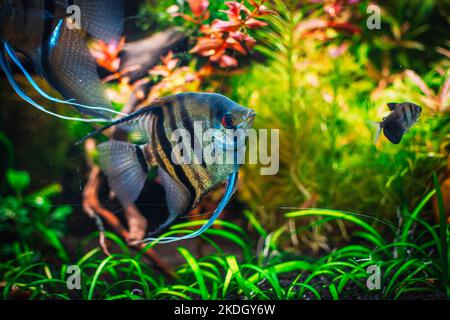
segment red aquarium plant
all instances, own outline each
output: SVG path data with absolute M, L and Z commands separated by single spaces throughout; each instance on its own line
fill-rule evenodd
M 220 10 L 227 15 L 228 20 L 214 19 L 211 24 L 209 21 L 211 16 L 209 10 L 209 2 L 204 0 L 189 0 L 189 5 L 193 16 L 181 13 L 175 13 L 172 15 L 181 17 L 185 20 L 199 25 L 199 32 L 200 36 L 196 39 L 196 43 L 190 52 L 199 56 L 207 58 L 209 62 L 222 68 L 238 67 L 238 60 L 232 55 L 239 53 L 246 56 L 253 48 L 256 42 L 254 38 L 247 33 L 247 29 L 257 29 L 266 26 L 266 22 L 259 20 L 262 16 L 275 13 L 264 6 L 264 0 L 260 2 L 253 1 L 249 1 L 253 8 L 249 9 L 243 2 L 229 1 L 225 3 L 228 8 L 227 10 Z
M 156 84 L 151 88 L 146 100 L 144 101 L 143 106 L 162 96 L 184 92 L 189 91 L 198 91 L 201 83 L 201 79 L 200 74 L 188 66 L 184 66 L 178 67 L 179 59 L 175 58 L 171 50 L 167 55 L 161 58 L 162 64 L 153 67 L 149 72 L 150 75 L 159 78 Z
M 311 18 L 301 22 L 298 27 L 301 32 L 303 37 L 312 37 L 322 41 L 330 39 L 329 33 L 327 33 L 327 29 L 332 29 L 339 33 L 343 32 L 348 35 L 361 34 L 361 28 L 350 21 L 354 13 L 351 9 L 361 1 L 359 0 L 312 0 L 313 3 L 319 3 L 323 5 L 322 9 L 324 13 L 322 16 L 315 18 Z
M 97 64 L 102 67 L 111 72 L 117 72 L 120 66 L 120 59 L 119 55 L 122 50 L 125 43 L 125 37 L 123 37 L 118 41 L 112 41 L 108 43 L 101 40 L 97 40 L 91 43 L 90 48 L 92 56 L 96 59 Z

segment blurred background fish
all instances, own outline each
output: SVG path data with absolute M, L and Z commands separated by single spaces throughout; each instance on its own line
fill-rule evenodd
M 245 130 L 251 128 L 255 115 L 253 110 L 243 107 L 222 95 L 209 93 L 184 93 L 160 99 L 148 106 L 126 117 L 116 121 L 92 133 L 88 137 L 92 136 L 116 125 L 127 132 L 129 137 L 138 142 L 120 141 L 112 140 L 98 145 L 100 167 L 107 176 L 109 185 L 124 207 L 134 203 L 141 192 L 145 182 L 149 168 L 158 167 L 158 173 L 165 192 L 169 215 L 165 222 L 151 234 L 158 232 L 171 224 L 177 217 L 188 212 L 197 206 L 204 195 L 223 182 L 237 170 L 236 163 L 210 164 L 205 162 L 203 158 L 198 164 L 177 164 L 173 162 L 172 152 L 178 142 L 171 138 L 174 131 L 178 129 L 185 129 L 190 135 L 192 148 L 196 143 L 202 146 L 203 151 L 209 142 L 205 141 L 194 132 L 194 123 L 201 123 L 203 132 L 209 129 L 240 129 Z M 233 193 L 237 181 L 236 176 L 228 186 L 223 203 L 227 204 Z M 224 146 L 222 141 L 215 140 L 219 148 L 228 148 L 231 146 Z M 221 209 L 216 211 L 214 219 L 220 213 Z
M 35 102 L 27 96 L 14 79 L 8 58 L 19 68 L 33 87 L 44 97 L 54 102 L 70 104 L 86 115 L 98 117 L 102 119 L 110 119 L 114 113 L 101 85 L 94 58 L 90 54 L 87 44 L 88 40 L 92 38 L 101 40 L 106 42 L 119 41 L 123 26 L 123 0 L 65 0 L 61 1 L 49 0 L 7 0 L 0 8 L 0 64 L 14 90 L 26 101 L 43 111 L 47 112 L 44 107 Z M 34 81 L 29 73 L 18 58 L 17 53 L 24 57 L 27 62 L 31 63 L 35 71 L 41 76 L 67 100 L 61 100 L 45 93 Z
M 377 142 L 379 137 L 382 129 L 387 139 L 394 144 L 399 144 L 403 136 L 418 120 L 420 116 L 422 109 L 421 107 L 413 103 L 407 102 L 401 103 L 397 103 L 393 102 L 387 104 L 389 109 L 392 112 L 380 122 L 378 124 L 377 122 L 378 128 L 375 138 L 375 143 Z

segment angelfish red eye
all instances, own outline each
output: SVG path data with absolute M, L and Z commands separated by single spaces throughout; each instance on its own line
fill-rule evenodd
M 222 124 L 225 128 L 230 129 L 234 128 L 234 117 L 232 115 L 228 114 L 224 116 L 223 115 L 221 122 Z

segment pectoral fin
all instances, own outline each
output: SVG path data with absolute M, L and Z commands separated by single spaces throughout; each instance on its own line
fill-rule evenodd
M 141 147 L 122 141 L 109 141 L 98 145 L 100 167 L 107 177 L 110 188 L 113 190 L 124 207 L 128 206 L 136 201 L 144 186 L 148 170 Z

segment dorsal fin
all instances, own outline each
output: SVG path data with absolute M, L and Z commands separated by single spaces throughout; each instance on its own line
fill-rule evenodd
M 80 20 L 82 29 L 86 30 L 91 35 L 96 38 L 107 42 L 119 40 L 122 34 L 124 21 L 124 0 L 74 0 L 73 4 L 79 6 L 81 15 Z
M 163 98 L 154 101 L 151 105 L 143 108 L 129 115 L 117 120 L 112 122 L 105 126 L 92 132 L 77 142 L 76 145 L 81 144 L 89 138 L 94 136 L 104 131 L 109 128 L 120 124 L 124 124 L 123 129 L 130 132 L 127 127 L 131 130 L 131 128 L 135 129 L 136 128 L 143 128 L 140 125 L 136 126 L 136 122 L 141 118 L 146 118 L 146 116 L 164 103 L 165 99 Z M 141 137 L 145 136 L 143 133 L 138 133 L 137 137 Z M 127 122 L 129 126 L 126 125 Z
M 387 105 L 390 111 L 392 111 L 397 107 L 398 103 L 394 102 L 389 102 L 391 103 L 387 103 Z

